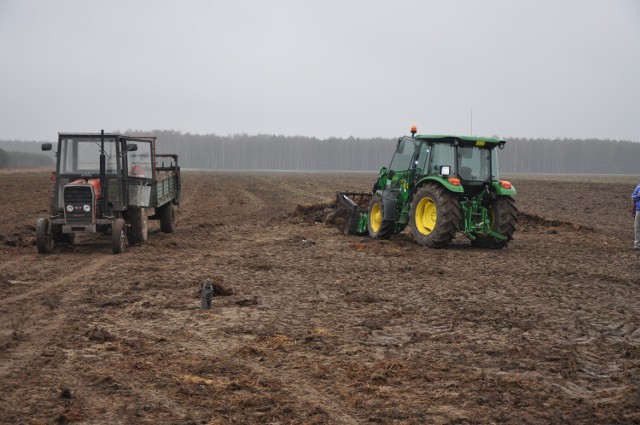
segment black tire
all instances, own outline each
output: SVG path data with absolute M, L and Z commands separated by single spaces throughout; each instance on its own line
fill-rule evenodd
M 172 233 L 176 231 L 176 207 L 177 206 L 170 202 L 159 208 L 158 214 L 160 219 L 160 223 L 161 231 L 165 233 Z
M 394 226 L 394 222 L 390 221 L 385 221 L 384 216 L 384 206 L 382 198 L 379 194 L 375 194 L 371 200 L 368 209 L 368 213 L 367 226 L 370 237 L 377 239 L 388 239 L 393 234 Z
M 439 184 L 429 184 L 419 187 L 412 199 L 410 215 L 410 227 L 413 238 L 419 245 L 434 248 L 441 248 L 450 244 L 459 228 L 461 220 L 460 209 L 457 196 Z
M 145 243 L 148 236 L 148 217 L 146 208 L 136 207 L 131 207 L 127 209 L 127 216 L 130 227 L 127 232 L 127 238 L 130 245 L 136 245 Z
M 356 211 L 351 211 L 346 215 L 343 227 L 343 233 L 348 236 L 355 235 L 357 234 L 357 230 L 359 222 L 360 214 Z
M 53 252 L 53 237 L 51 231 L 51 226 L 50 222 L 48 218 L 38 218 L 36 226 L 36 245 L 39 253 L 44 254 Z
M 506 241 L 487 235 L 477 235 L 476 239 L 471 241 L 472 245 L 476 247 L 495 249 L 505 248 L 512 239 L 517 227 L 517 208 L 515 204 L 515 200 L 510 196 L 499 196 L 492 204 L 487 207 L 489 213 L 491 230 L 507 237 Z
M 119 218 L 113 222 L 112 227 L 112 250 L 114 254 L 119 254 L 124 252 L 125 250 L 127 236 L 126 233 L 126 224 L 124 220 Z

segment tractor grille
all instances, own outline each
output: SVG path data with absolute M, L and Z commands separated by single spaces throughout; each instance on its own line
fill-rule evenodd
M 93 219 L 93 208 L 94 204 L 93 199 L 93 191 L 91 186 L 87 185 L 79 185 L 77 186 L 69 186 L 65 187 L 64 192 L 65 216 L 68 224 L 77 223 L 92 223 Z M 84 205 L 89 205 L 90 207 L 89 211 L 84 211 Z M 69 211 L 69 206 L 73 207 L 72 211 Z

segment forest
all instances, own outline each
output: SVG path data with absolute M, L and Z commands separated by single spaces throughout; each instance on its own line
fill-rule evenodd
M 31 168 L 38 167 L 53 166 L 55 163 L 52 157 L 47 155 L 29 152 L 19 151 L 6 151 L 0 148 L 0 168 Z
M 140 131 L 128 131 L 124 134 L 139 135 L 152 135 L 158 137 L 157 147 L 158 153 L 178 153 L 183 168 L 208 169 L 293 170 L 374 171 L 389 164 L 395 147 L 395 140 L 386 138 L 333 138 L 321 139 L 313 137 L 257 134 L 257 135 L 238 134 L 223 136 L 213 134 L 199 135 L 170 130 Z M 640 143 L 629 141 L 590 139 L 543 139 L 507 138 L 506 147 L 498 153 L 502 172 L 511 173 L 598 174 L 636 174 L 640 168 L 637 163 L 640 159 Z M 5 151 L 0 157 L 0 167 L 10 167 L 47 166 L 53 163 L 53 155 L 40 153 L 40 143 L 17 141 L 0 141 L 0 148 Z

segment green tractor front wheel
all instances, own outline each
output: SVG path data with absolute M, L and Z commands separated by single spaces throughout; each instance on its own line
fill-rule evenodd
M 411 205 L 410 222 L 410 230 L 415 241 L 420 245 L 435 248 L 440 248 L 449 245 L 459 228 L 460 224 L 460 209 L 457 197 L 442 186 L 434 184 L 428 184 L 419 188 L 414 195 Z
M 384 212 L 384 204 L 382 198 L 378 193 L 371 198 L 368 210 L 368 215 L 367 226 L 369 235 L 375 239 L 387 239 L 392 235 L 394 228 L 394 221 L 385 221 Z

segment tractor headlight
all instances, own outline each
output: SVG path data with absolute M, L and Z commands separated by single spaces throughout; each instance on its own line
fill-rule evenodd
M 86 204 L 88 205 L 84 205 L 83 208 L 84 212 L 89 212 L 91 209 L 90 205 Z
M 74 209 L 73 205 L 67 205 L 66 209 L 69 213 L 73 212 Z
M 447 165 L 444 165 L 440 167 L 440 174 L 444 177 L 446 177 L 450 175 L 451 168 Z

